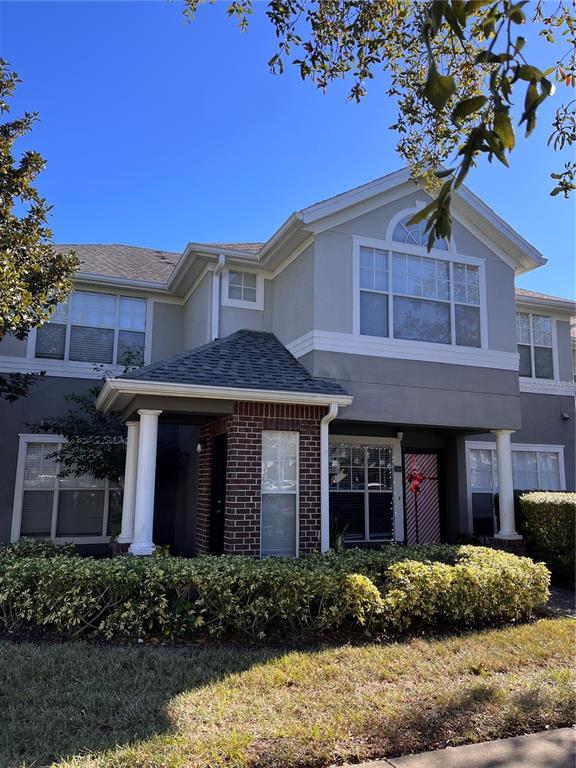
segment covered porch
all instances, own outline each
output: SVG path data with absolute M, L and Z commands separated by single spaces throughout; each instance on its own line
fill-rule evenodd
M 329 549 L 328 460 L 328 424 L 353 399 L 336 383 L 312 377 L 272 334 L 241 330 L 231 336 L 105 382 L 96 406 L 106 412 L 118 411 L 127 425 L 127 444 L 121 531 L 117 541 L 135 555 L 150 555 L 154 551 L 155 501 L 158 488 L 158 434 L 170 427 L 189 427 L 187 452 L 195 455 L 195 487 L 181 502 L 185 513 L 193 522 L 193 551 L 197 554 L 240 554 L 252 556 L 293 555 Z M 156 509 L 156 530 L 160 526 Z

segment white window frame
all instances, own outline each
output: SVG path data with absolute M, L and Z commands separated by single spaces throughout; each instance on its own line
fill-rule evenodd
M 496 453 L 496 443 L 488 441 L 465 441 L 465 462 L 469 531 L 473 531 L 472 498 L 473 490 L 471 484 L 471 478 L 470 469 L 471 465 L 470 456 L 470 451 L 475 449 L 484 450 L 489 450 L 493 452 L 492 471 L 492 488 L 491 492 L 494 496 L 498 491 Z M 511 452 L 520 452 L 553 453 L 558 454 L 560 491 L 566 491 L 564 445 L 546 444 L 527 444 L 511 443 Z M 540 463 L 537 458 L 538 485 L 540 485 Z M 484 491 L 477 491 L 488 493 L 488 488 Z
M 393 466 L 392 479 L 393 517 L 394 522 L 392 539 L 369 539 L 369 512 L 368 497 L 369 491 L 365 487 L 364 498 L 364 539 L 355 541 L 350 543 L 371 543 L 388 541 L 399 542 L 404 542 L 404 509 L 403 486 L 403 472 L 401 438 L 367 437 L 344 435 L 329 435 L 329 445 L 344 443 L 354 445 L 381 447 L 392 447 L 392 462 Z
M 32 328 L 27 339 L 26 360 L 12 358 L 13 362 L 10 370 L 14 370 L 14 364 L 23 372 L 31 372 L 41 370 L 45 370 L 48 376 L 59 376 L 97 379 L 101 377 L 104 371 L 112 376 L 120 375 L 124 369 L 123 364 L 113 363 L 101 363 L 86 361 L 73 361 L 68 359 L 71 323 L 71 314 L 68 310 L 66 325 L 66 338 L 65 355 L 63 359 L 35 357 L 37 330 Z M 118 293 L 112 293 L 108 290 L 81 286 L 74 289 L 69 296 L 68 302 L 74 292 L 89 293 L 95 293 L 116 296 L 116 315 L 114 329 L 114 337 L 113 360 L 116 356 L 120 329 L 119 324 L 119 314 L 120 298 L 137 298 L 146 302 L 146 315 L 144 337 L 143 366 L 151 363 L 153 315 L 154 300 L 147 297 L 126 292 Z M 0 370 L 4 370 L 4 358 L 0 358 Z
M 260 558 L 265 557 L 271 557 L 274 555 L 262 554 L 262 547 L 263 517 L 263 504 L 264 496 L 271 495 L 285 495 L 288 493 L 295 496 L 295 552 L 294 557 L 299 557 L 300 552 L 299 543 L 299 536 L 300 526 L 299 522 L 300 502 L 300 433 L 295 430 L 262 430 L 261 437 L 261 446 L 263 439 L 264 432 L 281 433 L 285 432 L 296 435 L 296 447 L 297 455 L 296 474 L 295 489 L 294 493 L 288 492 L 284 489 L 279 489 L 275 491 L 268 491 L 264 492 L 262 479 L 260 485 Z
M 367 339 L 376 339 L 379 343 L 392 347 L 397 346 L 405 349 L 406 345 L 415 350 L 421 350 L 423 354 L 439 349 L 449 350 L 456 355 L 468 356 L 488 348 L 487 302 L 485 259 L 458 253 L 452 240 L 448 245 L 448 250 L 433 248 L 428 252 L 425 247 L 394 241 L 392 237 L 396 225 L 406 217 L 414 215 L 422 206 L 413 209 L 403 210 L 393 217 L 387 229 L 386 239 L 382 240 L 353 234 L 353 334 L 361 343 Z M 388 337 L 377 337 L 361 334 L 360 329 L 360 247 L 374 248 L 388 252 Z M 393 308 L 394 296 L 450 303 L 450 322 L 451 344 L 436 342 L 394 338 Z M 396 294 L 393 289 L 392 253 L 398 253 L 440 260 L 448 263 L 451 295 L 449 300 L 429 298 L 404 294 Z M 479 268 L 479 305 L 462 305 L 466 306 L 478 306 L 480 314 L 480 347 L 469 347 L 456 344 L 455 313 L 455 306 L 462 303 L 455 300 L 454 287 L 454 267 L 456 263 Z
M 222 272 L 222 293 L 221 300 L 222 306 L 258 310 L 263 310 L 264 306 L 264 276 L 262 272 L 241 266 L 234 266 L 230 267 L 225 267 Z M 256 298 L 255 302 L 229 298 L 229 288 L 230 272 L 238 272 L 256 275 Z
M 25 463 L 28 445 L 32 443 L 48 443 L 53 444 L 55 449 L 67 441 L 62 436 L 50 434 L 19 434 L 19 442 L 11 530 L 11 542 L 14 543 L 20 540 L 21 536 L 22 509 L 24 496 L 24 481 Z M 57 537 L 56 532 L 58 500 L 60 489 L 60 483 L 56 479 L 53 490 L 54 497 L 53 501 L 51 525 L 51 535 L 47 537 L 34 537 L 40 540 L 49 540 L 56 544 L 72 543 L 77 544 L 98 544 L 110 542 L 110 537 L 107 533 L 109 510 L 110 491 L 114 490 L 108 480 L 104 480 L 104 504 L 102 528 L 102 534 L 98 536 L 81 536 Z M 61 468 L 57 463 L 57 473 Z
M 558 353 L 557 334 L 556 319 L 554 315 L 544 310 L 537 310 L 525 308 L 517 305 L 515 319 L 517 314 L 525 314 L 529 315 L 530 335 L 530 343 L 522 342 L 517 338 L 517 346 L 521 345 L 530 347 L 531 369 L 533 373 L 531 377 L 519 375 L 520 384 L 527 384 L 536 383 L 544 385 L 549 385 L 560 380 L 559 372 Z M 553 372 L 553 378 L 551 379 L 536 377 L 534 353 L 533 326 L 532 319 L 534 315 L 549 318 L 551 322 L 552 350 Z M 544 346 L 538 344 L 535 346 Z

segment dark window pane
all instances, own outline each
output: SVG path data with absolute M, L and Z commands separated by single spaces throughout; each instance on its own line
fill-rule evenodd
M 531 350 L 530 346 L 526 345 L 518 345 L 518 352 L 520 357 L 519 368 L 519 375 L 525 377 L 532 377 Z
M 535 378 L 552 379 L 554 378 L 553 365 L 553 353 L 552 348 L 534 346 Z
M 122 493 L 118 490 L 111 490 L 109 496 L 109 503 L 107 527 L 107 536 L 119 535 L 121 529 L 122 507 Z
M 85 327 L 86 326 L 72 326 L 71 330 L 69 359 L 75 361 L 81 361 L 99 363 L 112 363 L 114 338 L 114 331 L 110 329 Z
M 144 348 L 145 334 L 140 332 L 128 331 L 119 331 L 118 354 L 117 363 L 133 366 L 139 366 L 143 365 L 144 359 Z
M 360 334 L 373 336 L 388 337 L 388 296 L 383 294 L 370 293 L 362 291 L 360 295 Z
M 456 305 L 455 310 L 456 340 L 456 344 L 461 346 L 476 347 L 481 347 L 480 330 L 480 312 L 479 307 Z
M 53 491 L 25 491 L 23 497 L 21 525 L 20 535 L 24 537 L 43 537 L 50 536 L 51 530 L 51 525 L 53 501 L 54 496 Z
M 56 324 L 48 323 L 37 329 L 36 342 L 36 350 L 35 355 L 39 358 L 64 359 L 65 347 L 66 326 L 61 324 Z
M 369 493 L 369 531 L 370 539 L 388 539 L 393 537 L 393 493 Z
M 477 536 L 494 536 L 494 531 L 493 497 L 492 493 L 475 492 L 472 495 L 473 532 Z
M 395 338 L 407 339 L 450 344 L 451 340 L 450 323 L 450 306 L 446 303 L 416 299 L 402 298 L 395 296 L 394 301 L 394 334 Z
M 330 516 L 334 529 L 347 541 L 353 541 L 364 540 L 365 536 L 364 525 L 364 492 L 339 492 L 335 491 L 330 493 Z
M 102 535 L 102 527 L 105 490 L 60 490 L 59 499 L 56 536 L 60 537 L 73 536 L 97 536 Z

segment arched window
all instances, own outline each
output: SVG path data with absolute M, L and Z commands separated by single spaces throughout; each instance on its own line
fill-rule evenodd
M 427 238 L 424 221 L 415 225 L 407 224 L 415 212 L 407 212 L 393 228 L 392 241 L 377 243 L 373 240 L 359 243 L 358 263 L 360 296 L 358 326 L 361 335 L 469 347 L 481 347 L 481 303 L 480 266 L 474 259 L 450 255 L 448 241 L 437 240 L 431 254 L 426 250 Z
M 426 224 L 426 219 L 416 224 L 408 224 L 412 216 L 410 215 L 401 220 L 395 227 L 392 238 L 395 241 L 420 246 L 427 247 L 428 238 L 428 234 L 425 230 Z M 436 240 L 434 244 L 434 248 L 444 250 L 448 250 L 448 245 L 445 239 L 440 240 Z

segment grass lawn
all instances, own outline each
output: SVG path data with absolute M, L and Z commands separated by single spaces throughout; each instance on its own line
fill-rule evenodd
M 2 768 L 54 766 L 70 768 L 256 768 L 315 768 L 339 761 L 394 755 L 568 725 L 573 721 L 575 704 L 572 671 L 576 623 L 568 619 L 548 619 L 529 624 L 437 639 L 419 639 L 398 643 L 314 647 L 300 652 L 277 648 L 112 646 L 69 642 L 47 645 L 0 643 L 0 764 Z

